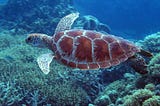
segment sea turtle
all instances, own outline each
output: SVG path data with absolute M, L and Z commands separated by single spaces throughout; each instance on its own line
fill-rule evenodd
M 62 18 L 58 24 L 54 34 L 52 37 L 45 34 L 37 33 L 29 34 L 29 35 L 26 39 L 26 43 L 33 46 L 38 47 L 46 48 L 50 49 L 53 53 L 44 54 L 39 57 L 38 57 L 37 61 L 40 68 L 43 72 L 44 74 L 48 74 L 50 72 L 49 68 L 50 62 L 54 59 L 63 64 L 70 67 L 74 68 L 78 68 L 82 70 L 106 68 L 117 65 L 127 60 L 134 60 L 133 64 L 132 64 L 135 68 L 136 69 L 137 67 L 138 72 L 141 71 L 140 73 L 146 73 L 146 70 L 143 68 L 147 66 L 146 65 L 145 63 L 140 66 L 141 69 L 139 69 L 139 65 L 137 60 L 135 56 L 135 53 L 139 52 L 140 53 L 147 56 L 151 56 L 151 54 L 143 50 L 136 46 L 132 43 L 120 37 L 115 36 L 110 34 L 103 34 L 103 33 L 91 30 L 77 29 L 71 29 L 71 27 L 75 20 L 79 17 L 79 13 L 72 13 Z

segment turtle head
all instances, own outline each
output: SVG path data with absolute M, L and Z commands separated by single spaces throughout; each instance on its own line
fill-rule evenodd
M 47 46 L 47 40 L 48 36 L 46 34 L 34 33 L 33 34 L 29 34 L 27 38 L 25 39 L 26 43 L 34 47 L 38 47 L 43 48 Z

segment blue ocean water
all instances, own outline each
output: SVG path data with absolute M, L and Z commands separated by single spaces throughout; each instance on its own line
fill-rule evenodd
M 146 35 L 151 33 L 156 32 L 160 30 L 160 10 L 160 1 L 158 0 L 114 0 L 103 0 L 99 1 L 95 0 L 87 0 L 89 1 L 83 0 L 74 0 L 77 10 L 84 14 L 90 14 L 95 16 L 101 21 L 106 24 L 108 24 L 111 28 L 113 33 L 116 33 L 121 35 L 125 37 L 125 36 L 129 35 L 131 37 L 140 39 L 144 37 Z
M 6 4 L 8 0 L 0 0 L 0 5 L 5 5 Z

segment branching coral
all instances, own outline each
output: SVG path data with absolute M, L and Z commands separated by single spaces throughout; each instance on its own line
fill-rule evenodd
M 140 44 L 142 48 L 151 52 L 152 53 L 159 53 L 160 51 L 160 32 L 159 32 L 146 36 L 144 40 L 139 42 L 139 46 Z
M 124 104 L 122 105 L 127 106 L 159 106 L 160 104 L 160 96 L 153 95 L 155 94 L 149 90 L 145 89 L 138 89 L 140 90 L 135 90 L 135 92 L 131 95 L 126 96 L 122 99 L 124 99 Z
M 94 102 L 96 104 L 94 105 L 101 106 L 107 106 L 113 104 L 118 105 L 122 104 L 122 99 L 121 99 L 124 95 L 129 94 L 130 94 L 132 90 L 134 87 L 134 85 L 130 84 L 131 82 L 123 80 L 118 81 L 120 80 L 116 81 L 112 83 L 107 86 L 106 87 L 104 91 L 100 93 L 100 95 L 96 98 Z
M 19 93 L 21 89 L 17 87 L 16 88 L 14 83 L 11 83 L 7 82 L 9 83 L 0 82 L 0 105 L 5 106 L 17 105 L 15 104 L 17 103 L 23 99 L 24 95 L 23 95 L 20 93 Z
M 96 95 L 97 95 L 101 92 L 103 88 L 101 80 L 99 76 L 100 76 L 101 72 L 99 69 L 99 71 L 95 70 L 88 70 L 84 71 L 78 70 L 71 70 L 73 71 L 69 71 L 68 76 L 67 74 L 68 79 L 72 81 L 73 83 L 74 81 L 75 86 L 78 82 L 78 86 L 81 87 L 86 91 L 89 96 L 92 102 L 96 97 Z
M 153 95 L 153 94 L 150 90 L 144 89 L 139 89 L 141 90 L 136 90 L 133 94 L 133 95 L 126 96 L 124 97 L 125 103 L 124 101 L 124 106 L 141 106 L 144 101 L 152 97 Z
M 143 102 L 142 106 L 160 106 L 160 96 L 152 96 L 154 97 L 150 98 Z
M 159 53 L 153 57 L 150 61 L 148 67 L 149 70 L 151 74 L 156 74 L 160 73 L 160 53 Z
M 53 85 L 48 85 L 48 87 L 43 86 L 43 90 L 42 92 L 46 94 L 44 95 L 48 95 L 48 98 L 51 103 L 52 104 L 56 106 L 62 105 L 62 106 L 66 105 L 69 106 L 73 106 L 77 105 L 84 106 L 87 104 L 88 104 L 88 100 L 87 99 L 88 95 L 86 93 L 82 88 L 73 86 L 72 83 L 67 81 L 68 82 L 58 82 Z

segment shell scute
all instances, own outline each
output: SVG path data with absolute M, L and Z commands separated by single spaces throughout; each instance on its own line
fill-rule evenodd
M 111 66 L 111 63 L 108 61 L 103 61 L 105 62 L 100 62 L 99 65 L 101 68 L 107 68 Z
M 99 68 L 99 65 L 96 63 L 90 63 L 89 65 L 88 63 L 89 69 L 95 69 Z
M 69 62 L 68 65 L 69 66 L 73 68 L 77 66 L 76 65 L 74 62 Z
M 54 37 L 54 42 L 57 42 L 64 34 L 64 32 L 60 32 L 56 33 L 56 35 Z
M 110 56 L 109 52 L 108 45 L 104 40 L 100 39 L 96 39 L 94 42 L 94 56 L 96 61 L 99 62 L 103 61 L 110 60 Z
M 68 65 L 68 61 L 66 59 L 62 59 L 60 60 L 62 64 L 67 65 Z
M 111 66 L 115 66 L 119 64 L 121 62 L 117 59 L 115 59 L 111 61 L 110 60 Z
M 88 69 L 88 65 L 86 64 L 77 64 L 77 68 L 82 69 Z
M 72 44 L 73 46 L 73 39 L 69 37 L 65 36 L 66 37 L 63 37 L 61 41 L 59 43 L 60 49 L 61 47 L 62 53 L 65 55 L 69 55 L 67 56 L 71 55 L 73 48 Z
M 92 40 L 97 38 L 101 38 L 101 34 L 93 31 L 86 31 L 85 36 L 86 36 L 91 39 L 92 39 Z
M 81 61 L 92 62 L 92 44 L 91 40 L 84 36 L 80 36 L 82 37 L 78 37 L 76 41 L 78 44 L 76 49 L 75 58 L 77 58 L 77 61 Z
M 72 37 L 75 38 L 75 37 L 83 35 L 83 31 L 79 30 L 75 30 L 71 31 L 67 31 L 66 33 L 67 35 Z
M 113 42 L 115 43 L 111 43 L 110 46 L 110 52 L 113 60 L 114 59 L 115 59 L 124 54 L 124 52 L 122 48 L 121 47 L 118 42 Z
M 117 42 L 117 39 L 115 39 L 116 37 L 112 35 L 104 35 L 102 39 L 103 39 L 107 42 L 110 43 Z

